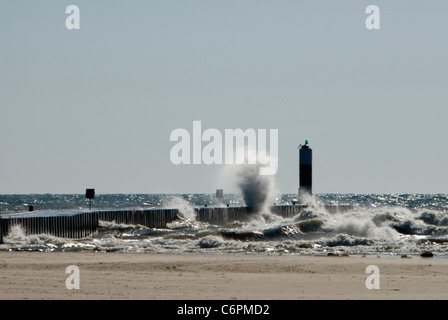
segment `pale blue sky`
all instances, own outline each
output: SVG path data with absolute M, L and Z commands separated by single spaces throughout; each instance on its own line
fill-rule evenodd
M 85 188 L 94 187 L 98 193 L 181 193 L 212 192 L 221 187 L 230 193 L 231 185 L 220 181 L 221 165 L 173 165 L 168 155 L 174 143 L 169 141 L 171 131 L 177 128 L 192 129 L 192 120 L 201 120 L 204 128 L 279 129 L 279 168 L 275 178 L 278 189 L 284 193 L 297 193 L 298 175 L 298 145 L 308 139 L 314 152 L 314 193 L 448 193 L 448 48 L 446 15 L 448 8 L 447 1 L 357 1 L 259 1 L 249 0 L 211 1 L 185 0 L 155 1 L 29 1 L 3 0 L 0 6 L 0 193 L 83 193 Z M 365 29 L 365 7 L 376 4 L 381 9 L 381 30 Z M 65 29 L 65 8 L 72 3 L 80 7 L 81 30 Z

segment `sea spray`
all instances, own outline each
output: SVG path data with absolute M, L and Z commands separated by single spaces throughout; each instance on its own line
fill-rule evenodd
M 196 213 L 193 206 L 186 200 L 182 198 L 176 196 L 169 200 L 166 205 L 167 207 L 177 209 L 179 212 L 179 214 L 182 218 L 192 220 L 196 220 Z
M 341 234 L 346 234 L 359 237 L 370 238 L 377 238 L 398 239 L 399 237 L 398 232 L 392 228 L 386 225 L 384 226 L 377 226 L 370 218 L 366 217 L 340 217 L 343 218 L 337 222 L 339 223 L 335 226 L 334 231 Z
M 313 200 L 311 195 L 308 199 L 308 206 L 292 219 L 296 221 L 296 225 L 303 224 L 301 221 L 313 222 L 314 229 L 309 228 L 308 230 L 318 230 L 325 231 L 328 237 L 337 234 L 343 234 L 357 237 L 372 238 L 399 239 L 399 235 L 390 222 L 399 221 L 396 216 L 378 209 L 373 211 L 365 208 L 361 209 L 355 209 L 344 212 L 329 213 L 326 209 L 319 201 Z M 305 231 L 303 227 L 301 231 Z
M 24 231 L 20 225 L 13 225 L 10 230 L 8 234 L 3 239 L 5 246 L 8 246 L 9 250 L 26 251 L 55 251 L 59 250 L 66 243 L 66 239 L 56 237 L 51 235 L 45 234 L 36 234 L 26 235 Z
M 274 183 L 272 176 L 264 176 L 259 174 L 259 165 L 241 165 L 238 170 L 237 174 L 238 178 L 237 184 L 240 189 L 245 204 L 251 209 L 253 213 L 261 213 L 269 211 L 269 208 L 272 204 L 273 199 Z
M 313 195 L 307 193 L 305 194 L 300 196 L 300 200 L 303 202 L 300 204 L 305 204 L 307 207 L 307 209 L 316 212 L 327 212 L 326 208 L 325 210 L 325 205 L 318 199 Z
M 13 226 L 12 226 L 7 236 L 3 238 L 6 243 L 26 243 L 29 239 L 30 238 L 26 236 L 21 226 L 19 225 L 15 225 Z
M 262 170 L 267 163 L 278 163 L 275 154 L 269 154 L 262 150 L 257 150 L 262 152 L 257 152 L 255 148 L 245 147 L 243 149 L 237 150 L 236 155 L 237 159 L 236 164 L 223 166 L 218 178 L 218 182 L 220 186 L 227 185 L 230 189 L 237 190 L 241 196 L 245 206 L 251 209 L 251 213 L 259 215 L 269 213 L 274 200 L 278 194 L 275 185 L 274 175 L 269 175 L 263 174 Z M 255 219 L 257 215 L 253 215 Z

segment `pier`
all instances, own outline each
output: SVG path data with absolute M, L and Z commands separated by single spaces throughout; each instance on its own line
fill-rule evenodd
M 14 226 L 20 226 L 25 235 L 40 234 L 47 234 L 63 238 L 81 239 L 87 237 L 98 230 L 101 221 L 107 221 L 121 224 L 140 225 L 150 228 L 166 228 L 168 223 L 180 218 L 179 209 L 170 209 L 155 208 L 151 209 L 110 210 L 86 212 L 48 213 L 50 212 L 38 213 L 40 212 L 30 213 L 14 214 L 0 217 L 0 244 L 8 234 Z M 248 221 L 256 213 L 252 213 L 251 208 L 242 206 L 236 207 L 196 207 L 195 210 L 197 221 L 218 225 L 224 225 L 236 221 Z M 271 207 L 271 213 L 287 218 L 292 217 L 298 214 L 308 206 L 299 203 L 294 205 L 276 205 Z M 335 213 L 347 211 L 354 207 L 350 205 L 339 205 L 337 206 L 329 205 L 324 208 L 330 213 Z
M 99 225 L 98 212 L 83 212 L 81 213 L 77 213 L 61 215 L 39 215 L 33 216 L 30 214 L 23 214 L 23 216 L 19 216 L 15 215 L 10 217 L 4 217 L 0 218 L 0 243 L 3 243 L 4 237 L 8 235 L 12 227 L 17 226 L 21 227 L 25 235 L 38 234 L 47 234 L 63 238 L 70 238 L 77 239 L 86 237 L 95 232 Z

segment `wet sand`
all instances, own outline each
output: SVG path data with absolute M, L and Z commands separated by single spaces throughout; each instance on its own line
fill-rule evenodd
M 0 299 L 47 299 L 66 300 L 71 299 L 108 300 L 112 299 L 179 300 L 245 300 L 338 299 L 448 299 L 448 260 L 431 258 L 346 257 L 286 255 L 281 256 L 236 254 L 220 255 L 131 254 L 127 253 L 83 252 L 0 252 Z M 65 272 L 68 265 L 76 265 L 79 269 L 80 289 L 67 289 L 66 280 L 70 275 Z M 366 279 L 371 275 L 365 272 L 368 265 L 376 265 L 379 269 L 379 289 L 366 289 Z

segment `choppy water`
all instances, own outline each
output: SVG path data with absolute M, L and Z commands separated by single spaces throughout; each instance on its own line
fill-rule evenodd
M 185 213 L 186 219 L 173 222 L 163 229 L 148 228 L 140 226 L 118 224 L 111 222 L 101 222 L 101 228 L 88 238 L 77 240 L 56 238 L 50 235 L 24 235 L 20 228 L 14 228 L 9 235 L 4 238 L 4 244 L 0 245 L 0 250 L 69 251 L 98 251 L 180 253 L 208 253 L 299 254 L 322 255 L 334 254 L 341 255 L 419 255 L 425 251 L 430 251 L 437 257 L 448 257 L 448 195 L 444 194 L 326 194 L 316 195 L 308 208 L 293 218 L 282 218 L 268 212 L 263 212 L 254 216 L 253 220 L 246 222 L 235 222 L 225 226 L 218 226 L 196 221 L 191 214 L 191 206 L 220 205 L 213 194 L 160 195 L 120 195 L 96 195 L 94 209 L 142 208 L 175 206 Z M 82 195 L 0 195 L 0 210 L 4 213 L 23 211 L 31 204 L 38 210 L 83 210 L 89 207 Z M 352 204 L 355 209 L 342 213 L 327 213 L 322 204 Z M 232 205 L 244 205 L 244 200 L 239 195 L 227 195 L 221 202 Z M 275 204 L 289 203 L 296 195 L 286 194 L 275 198 Z

